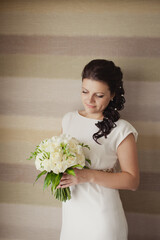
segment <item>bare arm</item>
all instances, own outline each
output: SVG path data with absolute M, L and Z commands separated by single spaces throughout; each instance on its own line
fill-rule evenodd
M 76 177 L 66 174 L 62 177 L 59 188 L 60 187 L 66 187 L 80 183 L 88 182 L 98 184 L 105 187 L 109 188 L 118 189 L 126 189 L 134 191 L 138 188 L 139 182 L 139 173 L 138 162 L 136 146 L 135 140 L 133 134 L 129 134 L 120 144 L 117 151 L 118 158 L 120 163 L 121 171 L 122 172 L 116 173 L 110 173 L 102 171 L 97 170 L 85 169 L 81 170 L 75 169 Z
M 129 134 L 121 143 L 118 148 L 117 152 L 119 161 L 120 162 L 121 172 L 117 173 L 106 173 L 101 171 L 101 172 L 93 170 L 92 174 L 90 174 L 90 182 L 99 184 L 100 185 L 106 187 L 117 189 L 124 189 L 133 190 L 133 191 L 137 189 L 139 184 L 139 177 L 138 160 L 136 146 L 135 140 L 133 134 Z

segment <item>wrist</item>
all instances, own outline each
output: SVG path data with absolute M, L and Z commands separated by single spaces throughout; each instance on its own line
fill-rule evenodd
M 94 170 L 90 169 L 86 169 L 86 174 L 87 178 L 86 176 L 87 182 L 92 183 L 94 182 Z

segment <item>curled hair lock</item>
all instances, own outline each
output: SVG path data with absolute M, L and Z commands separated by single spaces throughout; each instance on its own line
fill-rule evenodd
M 124 92 L 122 77 L 123 79 L 123 74 L 120 68 L 115 65 L 112 61 L 110 61 L 103 59 L 95 59 L 88 63 L 84 68 L 82 72 L 82 82 L 84 78 L 86 78 L 107 83 L 109 87 L 111 94 L 114 94 L 114 99 L 109 102 L 108 106 L 104 109 L 103 114 L 103 120 L 96 123 L 94 124 L 100 129 L 95 133 L 93 135 L 93 139 L 94 139 L 96 143 L 100 144 L 97 140 L 103 136 L 107 139 L 107 135 L 111 132 L 111 130 L 117 126 L 115 122 L 120 118 L 120 116 L 119 111 L 123 109 L 124 107 L 125 100 L 124 96 L 125 90 Z

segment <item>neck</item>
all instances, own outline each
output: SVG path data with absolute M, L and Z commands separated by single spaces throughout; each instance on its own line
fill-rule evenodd
M 91 118 L 99 120 L 103 120 L 104 116 L 103 117 L 102 113 L 89 113 L 84 110 L 84 111 L 81 112 L 82 115 L 88 118 Z

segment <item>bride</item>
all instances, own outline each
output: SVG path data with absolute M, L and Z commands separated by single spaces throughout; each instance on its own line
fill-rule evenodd
M 81 97 L 84 108 L 85 109 L 67 112 L 63 117 L 62 122 L 62 132 L 70 135 L 87 144 L 91 147 L 90 151 L 85 150 L 85 154 L 91 161 L 90 169 L 75 169 L 76 176 L 65 174 L 64 173 L 58 188 L 70 187 L 72 196 L 71 200 L 62 203 L 62 224 L 60 240 L 127 240 L 128 236 L 128 227 L 122 203 L 119 194 L 119 189 L 123 189 L 135 191 L 139 185 L 139 172 L 136 145 L 138 134 L 135 128 L 127 121 L 120 118 L 119 111 L 123 109 L 125 101 L 123 83 L 122 79 L 123 75 L 121 69 L 112 62 L 104 59 L 94 59 L 85 66 L 82 72 L 82 84 Z M 119 160 L 121 171 L 116 172 L 115 167 Z

